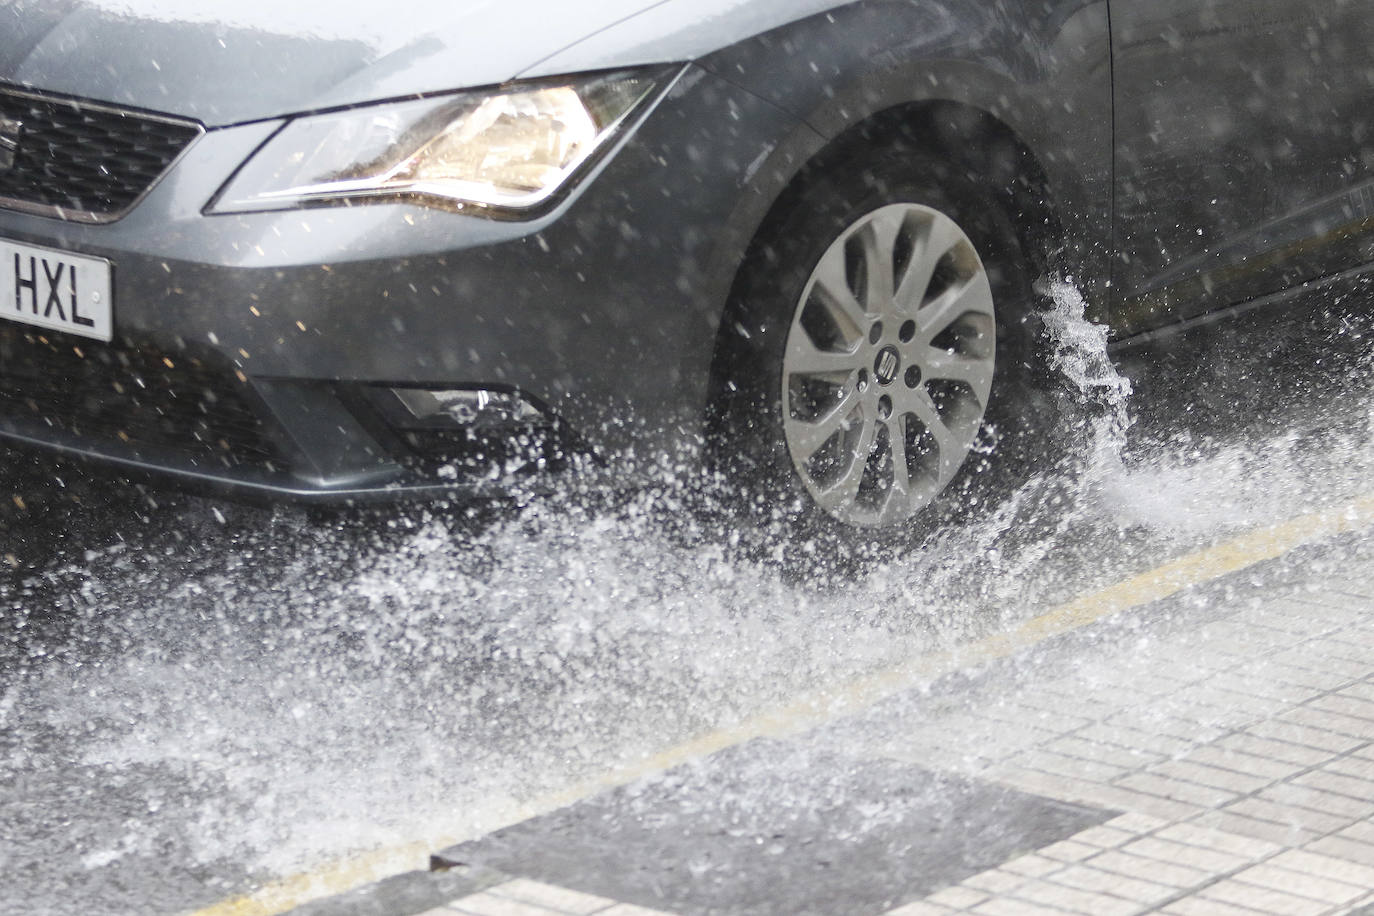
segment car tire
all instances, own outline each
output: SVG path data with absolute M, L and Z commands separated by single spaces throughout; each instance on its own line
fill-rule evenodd
M 737 277 L 717 342 L 707 450 L 715 478 L 758 530 L 795 540 L 797 534 L 830 536 L 847 546 L 884 543 L 928 529 L 956 509 L 992 499 L 988 483 L 1022 478 L 1041 449 L 1055 402 L 1038 351 L 1041 331 L 1031 269 L 1008 208 L 988 186 L 959 166 L 898 144 L 808 181 L 779 205 L 755 241 Z

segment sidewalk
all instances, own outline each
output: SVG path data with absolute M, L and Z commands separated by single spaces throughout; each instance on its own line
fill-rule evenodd
M 1118 810 L 1122 816 L 983 872 L 896 910 L 904 916 L 966 912 L 993 914 L 1083 913 L 1272 914 L 1295 916 L 1357 912 L 1374 900 L 1374 655 L 1374 585 L 1367 573 L 1312 590 L 1308 584 L 1253 604 L 1244 601 L 1201 627 L 1183 626 L 1160 642 L 1086 665 L 1070 676 L 1037 680 L 983 708 L 931 722 L 885 749 L 894 756 L 915 755 L 1028 792 Z
M 1126 614 L 980 672 L 965 672 L 795 739 L 757 741 L 440 854 L 449 866 L 447 896 L 386 896 L 375 889 L 300 908 L 299 914 L 368 913 L 492 916 L 674 912 L 827 913 L 932 916 L 951 913 L 1112 916 L 1140 913 L 1298 916 L 1374 912 L 1374 552 L 1357 536 L 1296 552 L 1254 574 L 1242 574 Z

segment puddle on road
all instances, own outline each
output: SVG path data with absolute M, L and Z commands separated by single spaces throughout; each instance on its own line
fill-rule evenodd
M 0 912 L 144 912 L 213 901 L 253 878 L 289 873 L 352 850 L 418 839 L 459 840 L 499 826 L 544 794 L 793 696 L 1001 626 L 1226 534 L 1361 494 L 1374 464 L 1366 381 L 1358 376 L 1307 421 L 1258 436 L 1155 430 L 1134 446 L 1127 387 L 1106 360 L 1103 336 L 1084 322 L 1076 292 L 1060 287 L 1051 321 L 1075 414 L 1065 467 L 1031 478 L 982 520 L 942 531 L 921 549 L 879 565 L 851 583 L 816 590 L 781 574 L 769 562 L 740 559 L 665 490 L 638 492 L 610 505 L 554 496 L 479 525 L 458 514 L 394 514 L 379 529 L 352 523 L 331 530 L 290 511 L 266 512 L 186 500 L 73 559 L 48 566 L 25 586 L 0 585 L 6 620 L 0 659 L 12 674 L 0 688 L 0 799 L 11 825 L 0 845 L 7 881 Z

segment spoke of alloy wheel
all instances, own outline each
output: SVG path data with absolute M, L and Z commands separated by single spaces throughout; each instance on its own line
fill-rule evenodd
M 843 352 L 825 351 L 816 347 L 805 330 L 799 324 L 793 327 L 792 342 L 786 357 L 786 366 L 789 374 L 813 375 L 825 375 L 848 374 L 853 372 L 858 362 L 858 357 L 855 351 Z
M 877 424 L 875 419 L 865 416 L 858 444 L 854 451 L 851 463 L 839 481 L 819 494 L 819 503 L 825 508 L 833 511 L 847 509 L 856 501 L 874 444 L 876 436 Z
M 939 459 L 938 480 L 942 486 L 950 480 L 962 462 L 967 446 L 958 433 L 946 424 L 929 394 L 922 388 L 913 392 L 906 405 L 918 418 L 937 442 Z
M 924 301 L 937 268 L 944 257 L 959 241 L 960 235 L 952 222 L 939 215 L 930 220 L 914 243 L 911 257 L 898 288 L 895 300 L 899 310 L 908 314 L 915 313 Z
M 865 304 L 869 313 L 877 313 L 888 309 L 893 299 L 894 260 L 897 241 L 902 230 L 906 211 L 899 208 L 887 208 L 874 214 L 857 234 L 866 264 L 866 281 Z
M 834 245 L 823 257 L 815 272 L 815 291 L 819 293 L 819 300 L 837 322 L 847 340 L 854 341 L 867 334 L 868 321 L 864 306 L 859 302 L 848 282 L 845 253 L 843 245 Z
M 813 423 L 794 421 L 791 425 L 789 437 L 794 458 L 798 464 L 805 464 L 834 434 L 840 430 L 859 402 L 860 395 L 856 388 L 849 386 L 840 402 L 822 418 Z
M 992 316 L 994 311 L 990 288 L 983 276 L 979 274 L 967 281 L 951 288 L 930 304 L 916 312 L 916 318 L 919 329 L 919 339 L 927 344 L 964 315 L 972 312 Z
M 994 368 L 992 360 L 965 357 L 935 348 L 927 348 L 919 363 L 923 377 L 927 379 L 948 380 L 962 382 L 968 385 L 979 398 L 980 402 L 985 401 L 986 394 L 990 390 Z
M 906 451 L 905 414 L 895 414 L 886 422 L 891 461 L 893 462 L 893 480 L 880 514 L 879 524 L 891 524 L 905 519 L 910 513 L 912 499 L 910 475 Z

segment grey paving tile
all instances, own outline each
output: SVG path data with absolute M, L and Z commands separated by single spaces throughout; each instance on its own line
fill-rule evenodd
M 1242 799 L 1225 807 L 1223 811 L 1270 822 L 1281 826 L 1301 829 L 1319 835 L 1336 831 L 1350 824 L 1353 818 L 1329 813 L 1294 805 L 1290 799 L 1282 798 L 1278 800 L 1255 797 Z
M 994 868 L 969 877 L 962 882 L 962 886 L 974 889 L 992 895 L 1009 895 L 1033 879 L 1021 874 L 1009 872 Z
M 930 895 L 926 899 L 932 902 L 956 909 L 964 909 L 975 906 L 989 899 L 990 895 L 986 892 L 971 888 L 959 886 L 955 886 L 942 889 Z
M 1306 786 L 1326 792 L 1344 795 L 1357 800 L 1366 799 L 1374 799 L 1374 781 L 1353 776 L 1346 775 L 1326 769 L 1305 773 L 1293 779 L 1293 784 Z
M 1154 882 L 1132 878 L 1083 865 L 1078 865 L 1063 869 L 1047 879 L 1052 882 L 1104 895 L 1121 897 L 1147 906 L 1157 904 L 1177 894 L 1177 889 Z
M 1236 770 L 1231 770 L 1214 767 L 1192 760 L 1178 760 L 1165 762 L 1149 768 L 1148 772 L 1157 774 L 1236 794 L 1246 794 L 1254 792 L 1274 782 L 1272 778 L 1249 775 Z
M 1316 876 L 1367 890 L 1374 890 L 1374 867 L 1336 857 L 1327 856 L 1310 849 L 1284 851 L 1270 860 L 1269 864 L 1305 875 Z
M 1310 688 L 1315 691 L 1327 691 L 1339 689 L 1357 679 L 1360 675 L 1343 672 L 1334 672 L 1322 668 L 1318 661 L 1301 656 L 1302 664 L 1292 664 L 1287 660 L 1295 657 L 1290 654 L 1267 661 L 1262 669 L 1262 673 L 1282 683 Z
M 1312 900 L 1316 900 L 1331 906 L 1351 903 L 1366 891 L 1359 887 L 1307 872 L 1292 871 L 1270 863 L 1266 863 L 1251 867 L 1234 875 L 1234 880 Z
M 1203 808 L 1163 797 L 1134 791 L 1117 785 L 1101 784 L 1034 770 L 998 770 L 998 779 L 1023 790 L 1105 808 L 1137 812 L 1173 820 L 1185 819 L 1201 812 Z
M 1045 746 L 1047 750 L 1073 758 L 1108 765 L 1119 770 L 1129 770 L 1138 769 L 1164 758 L 1159 754 L 1123 747 L 1115 744 L 1090 740 L 1076 735 L 1071 735 L 1054 740 Z
M 993 898 L 974 908 L 971 912 L 986 916 L 1064 916 L 1065 911 L 1056 907 L 1048 907 L 1008 898 Z
M 1122 706 L 1107 702 L 1095 695 L 1085 695 L 1081 685 L 1076 682 L 1066 683 L 1060 681 L 1038 685 L 1036 689 L 1023 692 L 1016 697 L 1021 704 L 1055 713 L 1061 713 L 1067 709 L 1072 709 L 1079 716 L 1095 722 L 1120 711 Z
M 1048 845 L 1039 850 L 1037 854 L 1065 863 L 1077 862 L 1103 851 L 1098 847 L 1078 842 L 1071 839 Z
M 1349 696 L 1343 691 L 1339 693 L 1329 694 L 1312 700 L 1308 705 L 1312 707 L 1367 721 L 1374 721 L 1374 702 L 1366 700 L 1356 696 Z
M 1276 784 L 1259 791 L 1258 797 L 1284 805 L 1318 812 L 1349 820 L 1362 819 L 1374 814 L 1374 799 L 1366 801 L 1313 788 L 1293 782 Z
M 1170 916 L 1256 916 L 1262 912 L 1248 907 L 1242 907 L 1212 899 L 1197 897 L 1188 897 L 1172 904 L 1159 911 Z
M 1374 823 L 1367 821 L 1361 821 L 1347 826 L 1339 831 L 1340 835 L 1354 839 L 1374 845 Z
M 1201 785 L 1196 783 L 1151 772 L 1132 773 L 1117 781 L 1116 785 L 1146 794 L 1158 796 L 1206 808 L 1219 807 L 1237 798 L 1240 793 Z
M 1323 637 L 1310 641 L 1306 647 L 1311 649 L 1323 657 L 1332 670 L 1337 670 L 1355 677 L 1362 677 L 1368 675 L 1368 647 L 1338 639 Z
M 1271 719 L 1245 729 L 1248 734 L 1263 738 L 1268 738 L 1335 754 L 1346 753 L 1365 743 L 1362 739 L 1342 733 L 1330 731 L 1307 724 L 1284 720 Z
M 1311 688 L 1287 684 L 1270 678 L 1233 672 L 1225 672 L 1209 678 L 1205 683 L 1218 689 L 1250 696 L 1264 697 L 1289 703 L 1299 703 L 1312 697 Z
M 999 870 L 1034 878 L 1042 878 L 1052 873 L 1060 871 L 1065 867 L 1063 862 L 1036 854 L 1030 854 L 1017 857 L 999 866 Z
M 1087 916 L 1133 916 L 1141 911 L 1141 906 L 1126 900 L 1068 886 L 1046 882 L 1030 882 L 1014 891 L 1015 898 Z
M 1198 742 L 1127 727 L 1098 723 L 1080 730 L 1072 737 L 1076 740 L 1085 740 L 1095 744 L 1106 745 L 1129 752 L 1137 750 L 1146 754 L 1162 757 L 1182 756 L 1199 747 Z
M 1306 766 L 1254 755 L 1219 745 L 1213 745 L 1197 749 L 1181 759 L 1183 760 L 1262 779 L 1267 782 L 1291 777 L 1303 771 Z
M 1276 718 L 1281 721 L 1293 723 L 1350 737 L 1358 743 L 1363 743 L 1374 740 L 1374 721 L 1327 711 L 1312 705 L 1305 705 L 1287 711 Z
M 1138 835 L 1148 834 L 1166 826 L 1171 819 L 1152 816 L 1136 812 L 1127 812 L 1106 822 L 1104 826 L 1115 829 L 1122 830 Z
M 1197 721 L 1180 719 L 1154 710 L 1131 710 L 1106 719 L 1106 724 L 1185 741 L 1192 746 L 1210 743 L 1227 734 L 1229 730 L 1207 725 Z
M 1374 683 L 1367 678 L 1366 679 L 1350 684 L 1343 688 L 1340 693 L 1371 701 L 1374 701 Z
M 1305 768 L 1317 765 L 1336 757 L 1338 752 L 1316 748 L 1304 744 L 1259 736 L 1252 727 L 1248 732 L 1227 736 L 1216 743 L 1216 747 L 1223 749 L 1232 749 L 1262 758 L 1267 758 Z
M 1274 657 L 1278 664 L 1301 669 L 1307 672 L 1308 683 L 1327 689 L 1335 689 L 1349 682 L 1363 677 L 1369 672 L 1366 664 L 1354 660 L 1327 655 L 1322 651 L 1323 647 L 1318 643 L 1312 643 L 1297 649 L 1284 651 Z
M 981 710 L 986 717 L 998 721 L 1016 724 L 1024 723 L 1053 736 L 1057 736 L 1088 725 L 1092 720 L 1082 717 L 1070 715 L 1061 710 L 1055 711 L 1014 703 L 1000 703 Z
M 1303 846 L 1303 850 L 1334 858 L 1342 859 L 1369 867 L 1374 867 L 1374 844 L 1361 842 L 1338 835 L 1331 835 L 1313 841 Z
M 1203 889 L 1199 894 L 1201 898 L 1219 901 L 1279 916 L 1322 916 L 1330 906 L 1326 903 L 1297 896 L 1281 891 L 1235 880 L 1227 880 Z
M 1176 863 L 1166 863 L 1153 859 L 1136 856 L 1113 850 L 1091 858 L 1084 863 L 1091 867 L 1123 875 L 1129 878 L 1163 884 L 1180 889 L 1186 889 L 1205 883 L 1211 875 L 1204 870 Z
M 500 896 L 487 891 L 450 902 L 449 908 L 464 916 L 564 916 L 559 911 L 543 906 Z
M 1198 848 L 1216 850 L 1240 857 L 1254 860 L 1266 857 L 1278 852 L 1283 848 L 1283 844 L 1254 838 L 1213 827 L 1207 827 L 1195 822 L 1166 825 L 1153 833 L 1158 838 Z
M 1315 829 L 1286 821 L 1277 821 L 1259 817 L 1253 817 L 1237 811 L 1233 808 L 1201 814 L 1190 822 L 1198 826 L 1208 827 L 1245 837 L 1257 839 L 1283 846 L 1298 845 L 1315 839 L 1328 831 Z
M 1325 763 L 1320 767 L 1320 771 L 1332 773 L 1357 779 L 1374 780 L 1374 760 L 1356 755 L 1352 755 L 1333 759 Z
M 1124 852 L 1160 861 L 1181 864 L 1218 874 L 1224 873 L 1244 866 L 1249 861 L 1248 857 L 1213 849 L 1175 842 L 1158 837 L 1144 837 L 1123 847 Z
M 1223 710 L 1231 710 L 1237 713 L 1243 712 L 1255 717 L 1266 718 L 1289 707 L 1292 701 L 1282 698 L 1257 696 L 1233 691 L 1220 687 L 1205 686 L 1200 688 L 1196 688 L 1180 696 L 1180 701 L 1190 705 L 1211 707 Z
M 1016 765 L 1030 769 L 1040 770 L 1052 774 L 1106 784 L 1123 775 L 1127 770 L 1117 766 L 1077 757 L 1067 756 L 1046 750 L 1037 749 L 1018 754 L 1013 759 Z
M 917 901 L 889 911 L 885 916 L 948 916 L 958 911 L 953 909 L 924 901 Z

